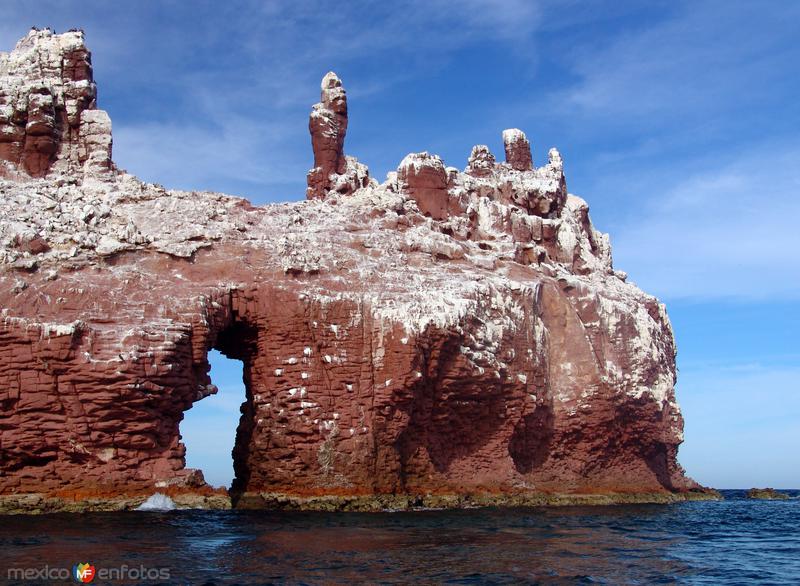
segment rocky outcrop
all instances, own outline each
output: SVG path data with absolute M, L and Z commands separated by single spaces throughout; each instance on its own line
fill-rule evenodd
M 442 160 L 437 156 L 423 152 L 410 154 L 402 160 L 397 170 L 396 177 L 398 190 L 408 194 L 416 203 L 422 213 L 436 220 L 443 220 L 447 218 L 450 196 L 447 189 L 448 185 L 447 174 Z
M 511 141 L 509 163 L 497 163 L 485 147 L 475 147 L 465 174 L 426 153 L 410 154 L 381 185 L 351 172 L 342 150 L 347 121 L 345 95 L 335 75 L 327 75 L 311 124 L 315 161 L 306 202 L 254 207 L 245 200 L 215 193 L 167 191 L 103 164 L 110 147 L 107 118 L 86 101 L 74 124 L 54 125 L 58 148 L 48 165 L 8 156 L 0 198 L 0 497 L 25 498 L 98 498 L 205 490 L 201 474 L 186 469 L 179 428 L 184 412 L 216 390 L 209 377 L 208 351 L 213 348 L 243 362 L 245 390 L 233 456 L 236 502 L 250 506 L 324 499 L 328 503 L 465 502 L 539 502 L 551 495 L 656 495 L 660 500 L 696 487 L 676 462 L 683 422 L 675 397 L 675 345 L 665 307 L 613 269 L 608 237 L 593 229 L 585 201 L 567 193 L 561 156 L 552 150 L 547 165 L 525 168 L 519 140 Z M 30 93 L 15 88 L 16 104 L 29 104 L 40 83 L 23 67 L 30 52 L 64 64 L 68 55 L 88 55 L 78 33 L 32 32 L 11 55 L 4 55 L 0 92 L 7 97 L 24 77 Z M 67 87 L 77 67 L 61 67 L 61 80 L 46 87 Z M 62 104 L 65 92 L 53 90 L 54 103 Z
M 466 173 L 475 177 L 489 177 L 495 172 L 496 162 L 494 156 L 486 145 L 476 145 L 473 148 L 469 158 L 467 167 L 465 171 Z
M 0 176 L 16 178 L 23 176 L 44 177 L 53 172 L 59 173 L 101 175 L 111 168 L 111 123 L 107 113 L 96 109 L 96 86 L 93 80 L 90 54 L 84 43 L 83 33 L 77 30 L 55 36 L 50 29 L 38 30 L 32 29 L 10 54 L 0 53 L 0 76 L 4 80 L 0 89 Z
M 750 499 L 767 500 L 789 500 L 789 495 L 780 492 L 772 488 L 765 488 L 761 489 L 757 488 L 750 488 L 746 494 L 746 498 Z
M 513 169 L 519 171 L 528 171 L 532 170 L 532 154 L 530 144 L 525 134 L 520 129 L 508 129 L 503 132 L 503 138 L 506 162 Z
M 321 84 L 321 101 L 313 106 L 309 121 L 309 128 L 314 156 L 314 168 L 309 171 L 307 178 L 307 198 L 320 198 L 332 191 L 342 194 L 349 194 L 370 184 L 368 169 L 354 158 L 344 155 L 344 144 L 348 121 L 346 93 L 338 76 L 330 71 L 324 77 Z

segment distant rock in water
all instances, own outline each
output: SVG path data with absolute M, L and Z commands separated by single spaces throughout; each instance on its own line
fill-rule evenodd
M 772 488 L 765 488 L 761 489 L 757 488 L 752 488 L 746 492 L 746 497 L 750 499 L 777 500 L 785 500 L 791 498 L 787 494 L 779 492 Z
M 176 506 L 173 500 L 168 496 L 161 493 L 155 493 L 146 500 L 146 501 L 136 508 L 137 511 L 152 511 L 156 512 L 163 511 L 171 511 L 176 509 Z
M 409 153 L 380 185 L 363 164 L 344 154 L 349 111 L 342 81 L 332 72 L 325 76 L 308 124 L 314 158 L 304 201 L 257 207 L 243 199 L 217 193 L 175 191 L 141 181 L 112 164 L 110 119 L 97 106 L 97 95 L 83 34 L 33 30 L 10 52 L 0 55 L 0 496 L 82 494 L 95 501 L 122 495 L 140 498 L 155 491 L 215 494 L 187 464 L 179 429 L 185 410 L 217 390 L 209 377 L 209 350 L 243 361 L 246 393 L 233 452 L 235 479 L 232 492 L 236 506 L 305 506 L 314 498 L 336 507 L 355 498 L 378 508 L 384 500 L 416 502 L 427 494 L 459 507 L 472 502 L 537 502 L 562 495 L 612 500 L 684 498 L 697 487 L 676 461 L 684 423 L 674 392 L 676 347 L 665 306 L 613 267 L 609 237 L 594 228 L 586 201 L 568 192 L 562 156 L 554 147 L 537 167 L 527 136 L 519 128 L 504 131 L 505 162 L 500 162 L 485 144 L 466 149 L 463 171 L 426 152 Z

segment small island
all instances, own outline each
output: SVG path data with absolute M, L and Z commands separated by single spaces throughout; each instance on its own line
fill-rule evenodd
M 746 497 L 749 499 L 776 500 L 785 500 L 791 498 L 786 494 L 778 491 L 772 488 L 765 488 L 761 489 L 757 488 L 752 488 L 746 492 Z

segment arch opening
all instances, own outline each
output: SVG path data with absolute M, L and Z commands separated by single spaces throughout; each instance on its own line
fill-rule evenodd
M 247 402 L 244 379 L 244 362 L 239 358 L 230 358 L 215 348 L 208 353 L 208 360 L 211 367 L 209 374 L 212 382 L 218 389 L 217 393 L 194 403 L 191 408 L 184 412 L 184 417 L 180 424 L 181 439 L 186 449 L 186 467 L 201 470 L 207 483 L 216 487 L 231 488 L 235 477 L 233 455 L 243 407 Z

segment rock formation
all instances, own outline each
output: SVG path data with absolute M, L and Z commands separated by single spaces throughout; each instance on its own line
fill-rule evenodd
M 472 149 L 465 172 L 475 177 L 489 177 L 496 171 L 496 162 L 494 156 L 486 145 L 476 145 Z
M 495 502 L 532 502 L 549 494 L 649 495 L 663 499 L 695 487 L 675 460 L 683 423 L 675 397 L 675 345 L 665 307 L 613 269 L 608 237 L 593 229 L 585 201 L 567 193 L 560 154 L 552 149 L 548 164 L 534 169 L 527 140 L 520 131 L 504 132 L 507 163 L 497 163 L 486 147 L 474 148 L 465 173 L 426 153 L 410 154 L 380 186 L 343 149 L 348 116 L 344 91 L 336 75 L 327 74 L 310 122 L 314 159 L 307 201 L 255 207 L 245 200 L 215 193 L 171 191 L 138 180 L 110 164 L 110 123 L 96 105 L 89 55 L 80 33 L 32 32 L 9 54 L 0 55 L 4 168 L 0 191 L 0 499 L 20 499 L 36 494 L 66 500 L 205 490 L 201 474 L 186 469 L 179 427 L 185 411 L 216 390 L 209 377 L 208 351 L 213 348 L 244 363 L 245 395 L 233 455 L 236 477 L 232 491 L 241 506 L 305 503 L 391 503 L 464 502 L 465 494 Z
M 309 171 L 307 178 L 307 198 L 322 198 L 332 191 L 342 194 L 350 194 L 357 190 L 370 184 L 367 167 L 355 159 L 344 154 L 344 142 L 348 124 L 347 101 L 346 93 L 338 76 L 330 71 L 324 77 L 321 84 L 321 101 L 313 106 L 309 121 L 309 128 L 314 156 L 314 168 Z
M 33 177 L 43 177 L 52 170 L 76 175 L 83 166 L 89 174 L 108 170 L 111 164 L 111 122 L 106 112 L 96 109 L 96 86 L 93 79 L 90 53 L 86 48 L 82 31 L 74 31 L 55 36 L 49 29 L 40 31 L 33 28 L 10 54 L 0 53 L 0 76 L 4 80 L 0 89 L 0 176 L 14 177 L 21 171 Z
M 503 132 L 503 138 L 506 161 L 514 170 L 521 171 L 530 171 L 532 168 L 532 154 L 530 144 L 525 134 L 520 129 L 508 129 Z
M 448 208 L 450 197 L 447 188 L 447 173 L 442 161 L 438 156 L 423 152 L 410 154 L 401 161 L 396 174 L 399 190 L 405 192 L 415 201 L 420 212 L 437 220 L 445 220 L 448 216 Z
M 752 488 L 747 491 L 745 496 L 749 499 L 772 500 L 788 500 L 790 497 L 786 494 L 778 491 L 772 488 L 765 488 L 761 489 L 757 488 Z

